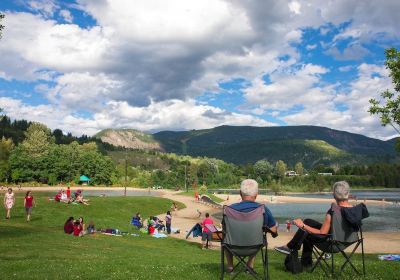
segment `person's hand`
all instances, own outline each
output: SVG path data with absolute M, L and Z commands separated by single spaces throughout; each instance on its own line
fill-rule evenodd
M 305 223 L 301 220 L 303 219 L 298 219 L 300 218 L 293 220 L 293 222 L 297 227 L 302 228 L 303 228 L 304 224 Z

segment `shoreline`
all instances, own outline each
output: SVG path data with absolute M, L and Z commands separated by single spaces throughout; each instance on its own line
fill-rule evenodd
M 204 213 L 209 212 L 211 216 L 222 210 L 210 205 L 196 201 L 193 197 L 185 195 L 179 195 L 182 191 L 176 191 L 165 189 L 150 189 L 150 193 L 165 198 L 183 203 L 186 207 L 177 211 L 172 211 L 172 228 L 180 228 L 180 233 L 171 235 L 171 237 L 189 241 L 190 242 L 201 243 L 201 238 L 196 238 L 190 237 L 186 239 L 187 232 L 197 223 L 201 222 L 204 218 Z M 391 253 L 393 254 L 400 253 L 400 232 L 364 232 L 365 244 L 365 253 L 387 254 Z M 257 202 L 278 203 L 332 203 L 333 199 L 310 198 L 283 196 L 258 195 Z M 268 237 L 269 248 L 272 249 L 276 246 L 280 246 L 288 242 L 295 232 L 288 233 L 280 230 L 278 238 Z M 100 191 L 124 191 L 125 187 L 102 187 L 80 186 L 73 186 L 71 190 L 81 189 L 85 191 L 91 190 Z M 16 192 L 24 192 L 29 189 L 35 192 L 56 192 L 61 187 L 22 187 L 19 191 L 18 188 L 12 189 Z M 226 200 L 227 195 L 219 194 L 215 195 L 225 201 L 220 203 L 221 206 L 241 201 L 239 195 L 229 195 L 229 201 Z M 382 201 L 368 200 L 365 203 L 373 205 L 382 205 Z M 149 189 L 137 188 L 127 188 L 127 191 L 138 191 L 145 192 Z M 161 212 L 158 216 L 162 217 L 166 214 Z M 5 187 L 0 193 L 4 193 L 6 189 Z M 389 202 L 384 202 L 384 204 L 392 204 Z

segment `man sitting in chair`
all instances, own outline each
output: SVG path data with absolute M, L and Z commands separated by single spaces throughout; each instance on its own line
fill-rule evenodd
M 258 184 L 255 180 L 251 179 L 247 179 L 242 181 L 240 189 L 240 193 L 242 200 L 241 202 L 230 205 L 232 209 L 242 212 L 249 212 L 259 207 L 261 205 L 255 201 L 258 194 Z M 276 222 L 270 210 L 265 205 L 264 222 L 264 226 L 267 227 L 273 236 L 274 238 L 277 234 L 277 227 Z M 233 269 L 233 257 L 231 253 L 227 250 L 225 250 L 226 257 L 227 261 L 227 273 L 231 272 Z M 251 268 L 253 268 L 256 255 L 248 257 L 247 265 Z
M 332 207 L 327 212 L 323 224 L 320 223 L 312 219 L 307 219 L 303 220 L 298 218 L 293 221 L 295 225 L 299 228 L 292 239 L 286 245 L 274 248 L 277 251 L 289 255 L 294 250 L 299 250 L 302 244 L 303 246 L 303 250 L 301 260 L 303 267 L 307 267 L 312 266 L 312 254 L 313 244 L 324 242 L 325 238 L 324 235 L 327 235 L 331 229 Z M 353 207 L 348 201 L 350 190 L 349 184 L 345 181 L 338 181 L 333 186 L 333 195 L 337 205 L 341 208 L 348 208 Z

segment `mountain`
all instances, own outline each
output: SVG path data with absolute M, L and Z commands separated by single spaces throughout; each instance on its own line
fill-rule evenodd
M 154 140 L 152 135 L 136 130 L 132 129 L 107 129 L 101 131 L 94 136 L 95 138 L 99 139 L 103 142 L 110 144 L 117 147 L 123 147 L 132 149 L 147 150 L 155 150 L 162 151 L 160 143 Z
M 159 142 L 165 151 L 196 156 L 216 157 L 226 161 L 241 164 L 252 162 L 265 158 L 272 162 L 281 159 L 293 166 L 298 160 L 307 166 L 319 164 L 343 163 L 347 164 L 366 163 L 386 160 L 395 156 L 393 143 L 371 138 L 361 135 L 322 127 L 312 126 L 257 127 L 243 126 L 222 126 L 211 129 L 184 131 L 179 132 L 165 131 L 153 134 L 154 139 Z
M 109 130 L 103 131 L 98 134 L 102 141 L 110 144 L 141 149 L 160 150 L 180 154 L 185 154 L 193 156 L 202 156 L 213 157 L 237 164 L 253 163 L 261 159 L 266 159 L 272 162 L 282 159 L 291 166 L 300 161 L 307 167 L 323 164 L 352 164 L 369 163 L 393 160 L 396 156 L 393 141 L 383 141 L 352 133 L 315 126 L 254 127 L 248 126 L 221 126 L 210 129 L 183 131 L 162 131 L 151 135 L 133 130 Z

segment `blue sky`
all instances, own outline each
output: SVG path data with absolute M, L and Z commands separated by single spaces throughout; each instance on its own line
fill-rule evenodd
M 206 0 L 202 1 L 154 0 L 144 1 L 46 0 L 0 1 L 0 11 L 5 14 L 3 37 L 0 42 L 0 107 L 11 117 L 43 122 L 53 129 L 58 128 L 76 135 L 93 134 L 102 129 L 111 127 L 134 128 L 146 131 L 199 129 L 225 125 L 275 126 L 280 125 L 319 125 L 385 139 L 396 136 L 392 129 L 381 127 L 377 118 L 368 114 L 369 98 L 378 98 L 381 91 L 392 87 L 384 63 L 384 49 L 390 47 L 400 48 L 398 16 L 400 9 L 399 1 L 383 1 L 377 10 L 376 1 L 242 1 Z

